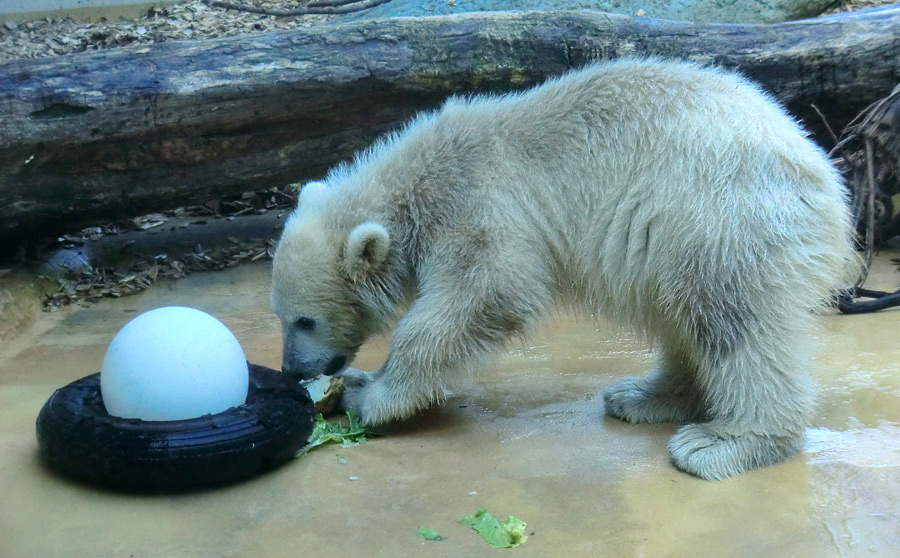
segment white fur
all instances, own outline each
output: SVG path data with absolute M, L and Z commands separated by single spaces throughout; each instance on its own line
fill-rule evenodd
M 355 227 L 350 233 L 345 244 L 344 259 L 344 270 L 347 275 L 358 280 L 363 280 L 374 270 L 381 266 L 387 257 L 390 245 L 389 232 L 379 223 L 366 222 Z
M 300 190 L 298 198 L 298 209 L 309 212 L 315 211 L 320 208 L 323 202 L 329 196 L 328 186 L 325 182 L 317 181 L 313 181 L 305 184 Z
M 274 259 L 273 306 L 285 325 L 286 351 L 302 351 L 288 326 L 301 315 L 315 314 L 323 324 L 312 345 L 351 357 L 365 337 L 395 324 L 390 355 L 382 370 L 372 374 L 349 373 L 345 403 L 371 424 L 406 416 L 438 400 L 483 358 L 494 354 L 513 336 L 525 334 L 559 301 L 608 314 L 660 343 L 659 364 L 647 377 L 622 379 L 605 392 L 606 412 L 627 421 L 687 421 L 669 444 L 676 466 L 704 478 L 720 478 L 785 459 L 797 451 L 814 406 L 814 386 L 807 374 L 816 310 L 846 278 L 852 257 L 851 230 L 841 180 L 824 155 L 781 108 L 753 85 L 734 74 L 683 63 L 632 60 L 589 66 L 520 94 L 449 100 L 439 112 L 422 115 L 399 133 L 383 139 L 351 163 L 334 169 L 326 179 L 330 192 L 312 212 L 303 204 L 288 224 Z M 340 263 L 345 242 L 362 223 L 377 223 L 391 241 L 361 279 Z

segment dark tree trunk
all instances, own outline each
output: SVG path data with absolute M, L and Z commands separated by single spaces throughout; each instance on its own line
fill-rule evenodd
M 0 245 L 11 246 L 21 234 L 58 232 L 63 229 L 314 177 L 420 110 L 433 108 L 452 93 L 497 92 L 524 88 L 590 61 L 637 55 L 667 56 L 736 68 L 757 81 L 778 98 L 817 135 L 824 129 L 812 107 L 815 103 L 837 131 L 865 106 L 890 92 L 900 74 L 900 7 L 890 7 L 776 25 L 698 24 L 641 19 L 595 12 L 501 12 L 430 18 L 407 18 L 329 25 L 293 31 L 192 42 L 169 42 L 0 65 Z

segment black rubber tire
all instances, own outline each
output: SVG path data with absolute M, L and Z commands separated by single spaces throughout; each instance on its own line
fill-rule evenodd
M 314 427 L 315 408 L 308 392 L 297 381 L 278 371 L 250 364 L 250 384 L 246 403 L 217 414 L 179 421 L 146 421 L 113 417 L 108 414 L 102 401 L 99 372 L 78 380 L 56 391 L 45 404 L 38 416 L 36 428 L 41 457 L 51 468 L 73 479 L 113 489 L 140 492 L 184 492 L 227 484 L 267 471 L 289 460 L 307 441 Z

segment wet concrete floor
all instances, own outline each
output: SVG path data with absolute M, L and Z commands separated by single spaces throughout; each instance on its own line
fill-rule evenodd
M 518 556 L 762 557 L 900 556 L 900 309 L 865 316 L 827 316 L 814 375 L 823 387 L 820 409 L 808 432 L 806 452 L 791 461 L 719 482 L 702 481 L 673 469 L 665 447 L 674 425 L 632 426 L 602 416 L 601 390 L 619 377 L 641 373 L 650 366 L 653 350 L 629 334 L 590 319 L 561 315 L 528 342 L 515 347 L 447 403 L 412 420 L 386 428 L 383 436 L 357 447 L 322 446 L 268 474 L 228 487 L 189 495 L 137 496 L 112 493 L 69 482 L 44 469 L 38 459 L 34 425 L 39 409 L 55 389 L 99 369 L 106 347 L 118 329 L 139 313 L 162 305 L 190 305 L 216 315 L 234 331 L 251 362 L 277 368 L 280 362 L 280 328 L 269 307 L 269 264 L 254 264 L 157 285 L 141 295 L 43 315 L 23 333 L 0 344 L 0 556 L 7 558 L 104 557 L 228 557 L 486 556 L 507 551 Z M 511 551 L 494 550 L 460 520 L 482 506 L 499 516 L 515 515 L 528 523 L 529 542 Z M 869 287 L 896 290 L 900 277 L 888 254 L 879 257 Z M 386 356 L 383 338 L 365 346 L 355 366 L 376 369 Z M 446 539 L 432 543 L 416 536 L 418 526 L 431 526 Z

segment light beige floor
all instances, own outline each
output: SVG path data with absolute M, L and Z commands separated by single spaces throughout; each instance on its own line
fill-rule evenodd
M 526 345 L 515 348 L 466 390 L 438 409 L 387 430 L 386 435 L 355 448 L 321 447 L 269 474 L 241 484 L 201 494 L 152 497 L 114 494 L 71 483 L 47 472 L 38 463 L 34 424 L 38 410 L 56 388 L 98 370 L 107 345 L 118 329 L 139 312 L 170 304 L 191 305 L 216 315 L 234 330 L 250 361 L 276 368 L 280 361 L 279 326 L 268 308 L 268 265 L 247 265 L 221 273 L 201 274 L 151 289 L 142 295 L 44 315 L 20 337 L 0 344 L 0 558 L 104 557 L 233 557 L 492 556 L 507 552 L 517 556 L 765 557 L 900 556 L 900 310 L 859 317 L 828 316 L 815 375 L 823 387 L 821 408 L 809 432 L 807 452 L 789 462 L 721 482 L 700 481 L 672 468 L 665 447 L 674 426 L 633 426 L 603 417 L 600 391 L 618 377 L 643 372 L 650 364 L 653 352 L 631 336 L 594 322 L 561 316 Z M 481 506 L 502 517 L 513 514 L 528 522 L 529 542 L 513 551 L 493 550 L 459 520 Z M 900 281 L 896 268 L 882 255 L 871 285 L 894 289 Z M 361 368 L 377 368 L 386 353 L 384 340 L 366 347 L 356 363 Z M 419 525 L 434 527 L 447 540 L 428 543 L 414 534 Z

